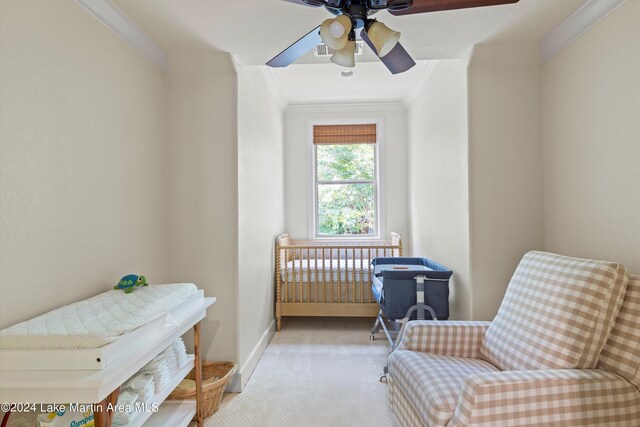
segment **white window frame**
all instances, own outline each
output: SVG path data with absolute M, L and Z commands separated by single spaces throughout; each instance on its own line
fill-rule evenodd
M 385 235 L 384 218 L 383 160 L 380 155 L 382 151 L 383 141 L 383 118 L 373 118 L 329 119 L 309 120 L 307 124 L 308 130 L 308 137 L 309 157 L 311 161 L 309 181 L 310 194 L 308 210 L 309 214 L 308 219 L 308 236 L 315 241 L 325 241 L 329 242 L 342 240 L 359 241 L 381 240 Z M 328 236 L 318 234 L 317 223 L 318 214 L 317 193 L 316 147 L 313 143 L 313 129 L 315 125 L 342 125 L 344 124 L 375 124 L 377 137 L 374 151 L 375 165 L 375 178 L 374 183 L 376 227 L 377 233 L 373 235 L 359 236 L 350 235 Z

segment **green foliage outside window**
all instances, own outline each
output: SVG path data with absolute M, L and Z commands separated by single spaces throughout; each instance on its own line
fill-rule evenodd
M 375 146 L 371 144 L 353 144 L 351 145 L 318 145 L 316 154 L 318 187 L 317 187 L 318 233 L 325 236 L 359 235 L 364 236 L 377 234 L 376 225 L 375 168 Z
M 375 172 L 375 159 L 374 152 L 375 146 L 372 144 L 355 144 L 351 145 L 321 145 L 317 146 L 317 177 L 319 181 L 362 180 L 373 180 Z

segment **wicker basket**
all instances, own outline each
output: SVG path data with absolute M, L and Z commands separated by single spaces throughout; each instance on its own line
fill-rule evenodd
M 203 393 L 203 415 L 205 418 L 210 416 L 217 412 L 222 401 L 225 388 L 228 382 L 237 370 L 237 365 L 232 362 L 203 362 L 202 367 L 202 377 L 203 381 L 211 378 L 217 377 L 218 379 L 203 385 L 202 389 Z M 166 400 L 196 400 L 196 388 L 175 388 Z M 185 377 L 189 379 L 195 380 L 195 368 Z

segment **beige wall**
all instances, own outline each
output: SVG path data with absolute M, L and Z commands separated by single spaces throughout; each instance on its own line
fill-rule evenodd
M 471 318 L 479 320 L 491 320 L 496 314 L 511 276 L 523 254 L 530 250 L 544 248 L 542 152 L 541 68 L 537 44 L 487 44 L 475 46 L 469 61 L 468 77 L 469 174 L 472 293 Z
M 640 272 L 640 121 L 640 24 L 640 1 L 633 0 L 625 3 L 545 64 L 543 69 L 545 198 L 545 237 L 547 249 L 569 255 L 612 260 L 623 262 L 631 271 Z
M 209 310 L 203 326 L 203 345 L 204 357 L 209 360 L 238 360 L 238 238 L 237 87 L 237 75 L 231 55 L 224 53 L 198 52 L 182 52 L 169 54 L 169 142 L 170 166 L 166 173 L 171 175 L 170 200 L 171 226 L 170 253 L 171 281 L 193 282 L 209 296 L 217 296 L 217 303 Z
M 448 60 L 435 62 L 429 70 L 426 82 L 417 94 L 408 111 L 408 148 L 410 232 L 412 239 L 411 252 L 416 256 L 430 257 L 455 271 L 450 284 L 450 319 L 470 319 L 470 290 L 469 251 L 468 176 L 466 60 Z
M 264 73 L 255 66 L 243 73 L 240 106 L 238 102 L 238 77 L 232 57 L 228 53 L 196 52 L 170 53 L 167 75 L 71 0 L 55 2 L 0 2 L 0 256 L 0 328 L 111 288 L 122 275 L 132 272 L 146 274 L 152 282 L 191 281 L 219 300 L 209 311 L 203 329 L 205 359 L 239 361 L 247 379 L 268 340 L 273 317 L 273 238 L 284 229 L 282 146 L 282 113 L 265 87 Z
M 162 72 L 71 0 L 54 1 L 1 1 L 0 6 L 0 201 L 0 328 L 35 316 L 48 310 L 110 289 L 122 275 L 129 273 L 146 274 L 153 284 L 168 280 L 168 203 L 164 196 L 168 177 L 164 124 L 166 117 L 166 81 Z
M 264 67 L 240 67 L 239 75 L 238 154 L 238 178 L 239 216 L 238 220 L 239 306 L 238 316 L 239 332 L 239 358 L 241 386 L 247 382 L 264 349 L 274 332 L 274 244 L 276 235 L 284 230 L 283 112 L 270 86 Z
M 381 182 L 383 193 L 383 206 L 384 227 L 387 239 L 390 232 L 398 232 L 402 234 L 405 247 L 409 248 L 408 223 L 408 179 L 406 145 L 406 112 L 401 103 L 385 104 L 368 103 L 366 104 L 344 104 L 292 105 L 286 110 L 284 127 L 285 207 L 286 229 L 295 239 L 304 239 L 314 237 L 308 235 L 309 230 L 312 181 L 311 144 L 309 137 L 309 122 L 317 120 L 343 120 L 355 119 L 380 120 L 383 128 L 383 140 L 380 147 Z

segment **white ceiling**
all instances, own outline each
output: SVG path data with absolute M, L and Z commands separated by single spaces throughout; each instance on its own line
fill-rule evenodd
M 416 86 L 432 61 L 417 61 L 417 65 L 407 72 L 395 75 L 391 75 L 384 65 L 379 62 L 358 63 L 353 70 L 354 75 L 350 77 L 343 77 L 339 73 L 350 70 L 331 64 L 302 64 L 276 69 L 268 69 L 275 79 L 276 84 L 281 94 L 286 101 L 291 104 L 312 103 L 375 102 L 402 101 L 409 98 L 412 91 Z
M 539 41 L 586 0 L 521 0 L 517 4 L 395 17 L 383 10 L 374 16 L 402 34 L 401 43 L 419 64 L 411 70 L 394 77 L 365 46 L 365 54 L 357 57 L 354 77 L 346 78 L 339 76 L 341 68 L 329 62 L 328 58 L 315 58 L 311 52 L 301 58 L 293 65 L 283 69 L 269 69 L 285 100 L 291 103 L 360 101 L 394 101 L 406 98 L 431 59 L 463 58 L 474 44 L 485 42 L 510 42 Z M 323 8 L 313 8 L 278 0 L 113 0 L 119 7 L 146 31 L 157 44 L 167 52 L 186 50 L 212 50 L 232 53 L 241 65 L 261 65 L 332 15 Z
M 323 8 L 313 8 L 278 0 L 115 0 L 116 4 L 133 19 L 167 52 L 189 49 L 212 49 L 232 53 L 242 65 L 256 65 L 263 64 L 326 19 L 332 16 Z M 390 27 L 402 33 L 401 42 L 414 58 L 420 60 L 462 57 L 473 44 L 491 41 L 538 41 L 585 1 L 583 0 L 521 0 L 516 4 L 394 17 L 384 10 L 374 15 Z M 297 63 L 317 62 L 328 62 L 327 58 L 318 59 L 308 54 Z

